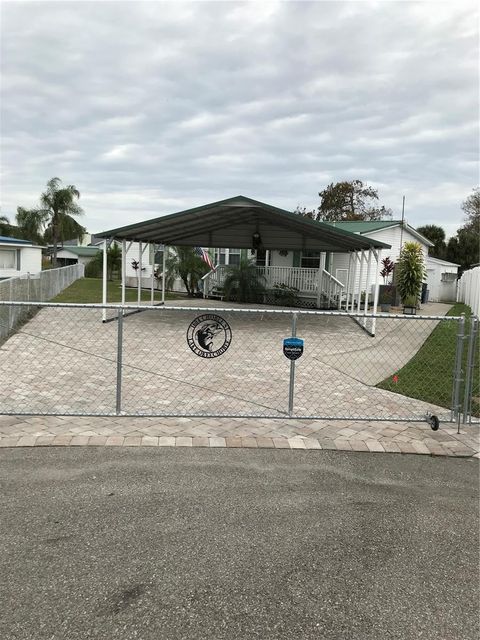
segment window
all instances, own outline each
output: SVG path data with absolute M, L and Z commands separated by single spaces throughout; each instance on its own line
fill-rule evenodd
M 226 264 L 226 250 L 224 249 L 215 249 L 215 264 L 224 265 Z
M 4 249 L 0 249 L 0 269 L 17 269 L 17 254 L 16 250 Z
M 301 268 L 313 268 L 318 269 L 320 266 L 320 252 L 314 251 L 303 251 L 301 259 Z
M 444 282 L 455 282 L 457 279 L 457 274 L 455 273 L 451 273 L 445 272 L 441 274 L 441 281 Z
M 233 265 L 239 265 L 240 263 L 241 250 L 239 249 L 230 249 L 229 252 L 229 257 L 228 264 Z
M 238 265 L 240 262 L 241 249 L 221 249 L 215 249 L 215 264 L 226 265 Z

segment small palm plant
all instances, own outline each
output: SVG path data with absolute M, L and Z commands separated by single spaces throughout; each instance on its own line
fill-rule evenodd
M 426 277 L 426 271 L 423 252 L 420 244 L 415 242 L 406 242 L 401 251 L 400 257 L 396 265 L 396 277 L 398 290 L 403 304 L 409 307 L 415 307 L 421 295 L 422 285 Z
M 175 278 L 179 276 L 182 280 L 189 297 L 194 297 L 198 289 L 198 282 L 208 270 L 206 263 L 196 254 L 193 247 L 183 246 L 174 246 L 174 253 L 170 254 L 166 260 L 166 289 L 171 288 Z
M 258 271 L 254 263 L 243 257 L 238 264 L 227 267 L 227 273 L 223 285 L 224 294 L 226 298 L 230 300 L 234 299 L 239 302 L 258 302 L 265 290 L 265 279 Z

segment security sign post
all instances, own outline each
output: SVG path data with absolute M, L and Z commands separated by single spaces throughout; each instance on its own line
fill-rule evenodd
M 295 375 L 295 362 L 303 353 L 303 347 L 304 343 L 303 339 L 297 338 L 296 334 L 297 314 L 295 311 L 292 315 L 292 337 L 283 339 L 283 353 L 290 361 L 290 370 L 289 393 L 288 412 L 291 417 L 293 414 L 294 389 Z

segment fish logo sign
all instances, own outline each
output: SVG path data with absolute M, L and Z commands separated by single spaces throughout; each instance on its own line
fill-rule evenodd
M 204 314 L 194 319 L 189 326 L 187 332 L 187 341 L 188 345 L 193 352 L 200 357 L 207 358 L 214 358 L 218 357 L 227 351 L 231 343 L 232 337 L 232 332 L 228 323 L 221 317 L 215 314 Z

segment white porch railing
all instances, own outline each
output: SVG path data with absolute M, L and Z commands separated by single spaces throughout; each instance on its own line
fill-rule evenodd
M 266 267 L 257 267 L 258 274 L 263 277 L 267 289 L 274 289 L 276 285 L 283 285 L 296 289 L 301 297 L 316 298 L 316 306 L 341 307 L 343 297 L 344 285 L 325 269 L 321 270 L 312 268 L 288 267 L 270 266 Z M 204 285 L 204 297 L 221 297 L 223 285 L 228 269 L 226 265 L 219 265 L 216 269 L 209 272 L 202 278 Z

